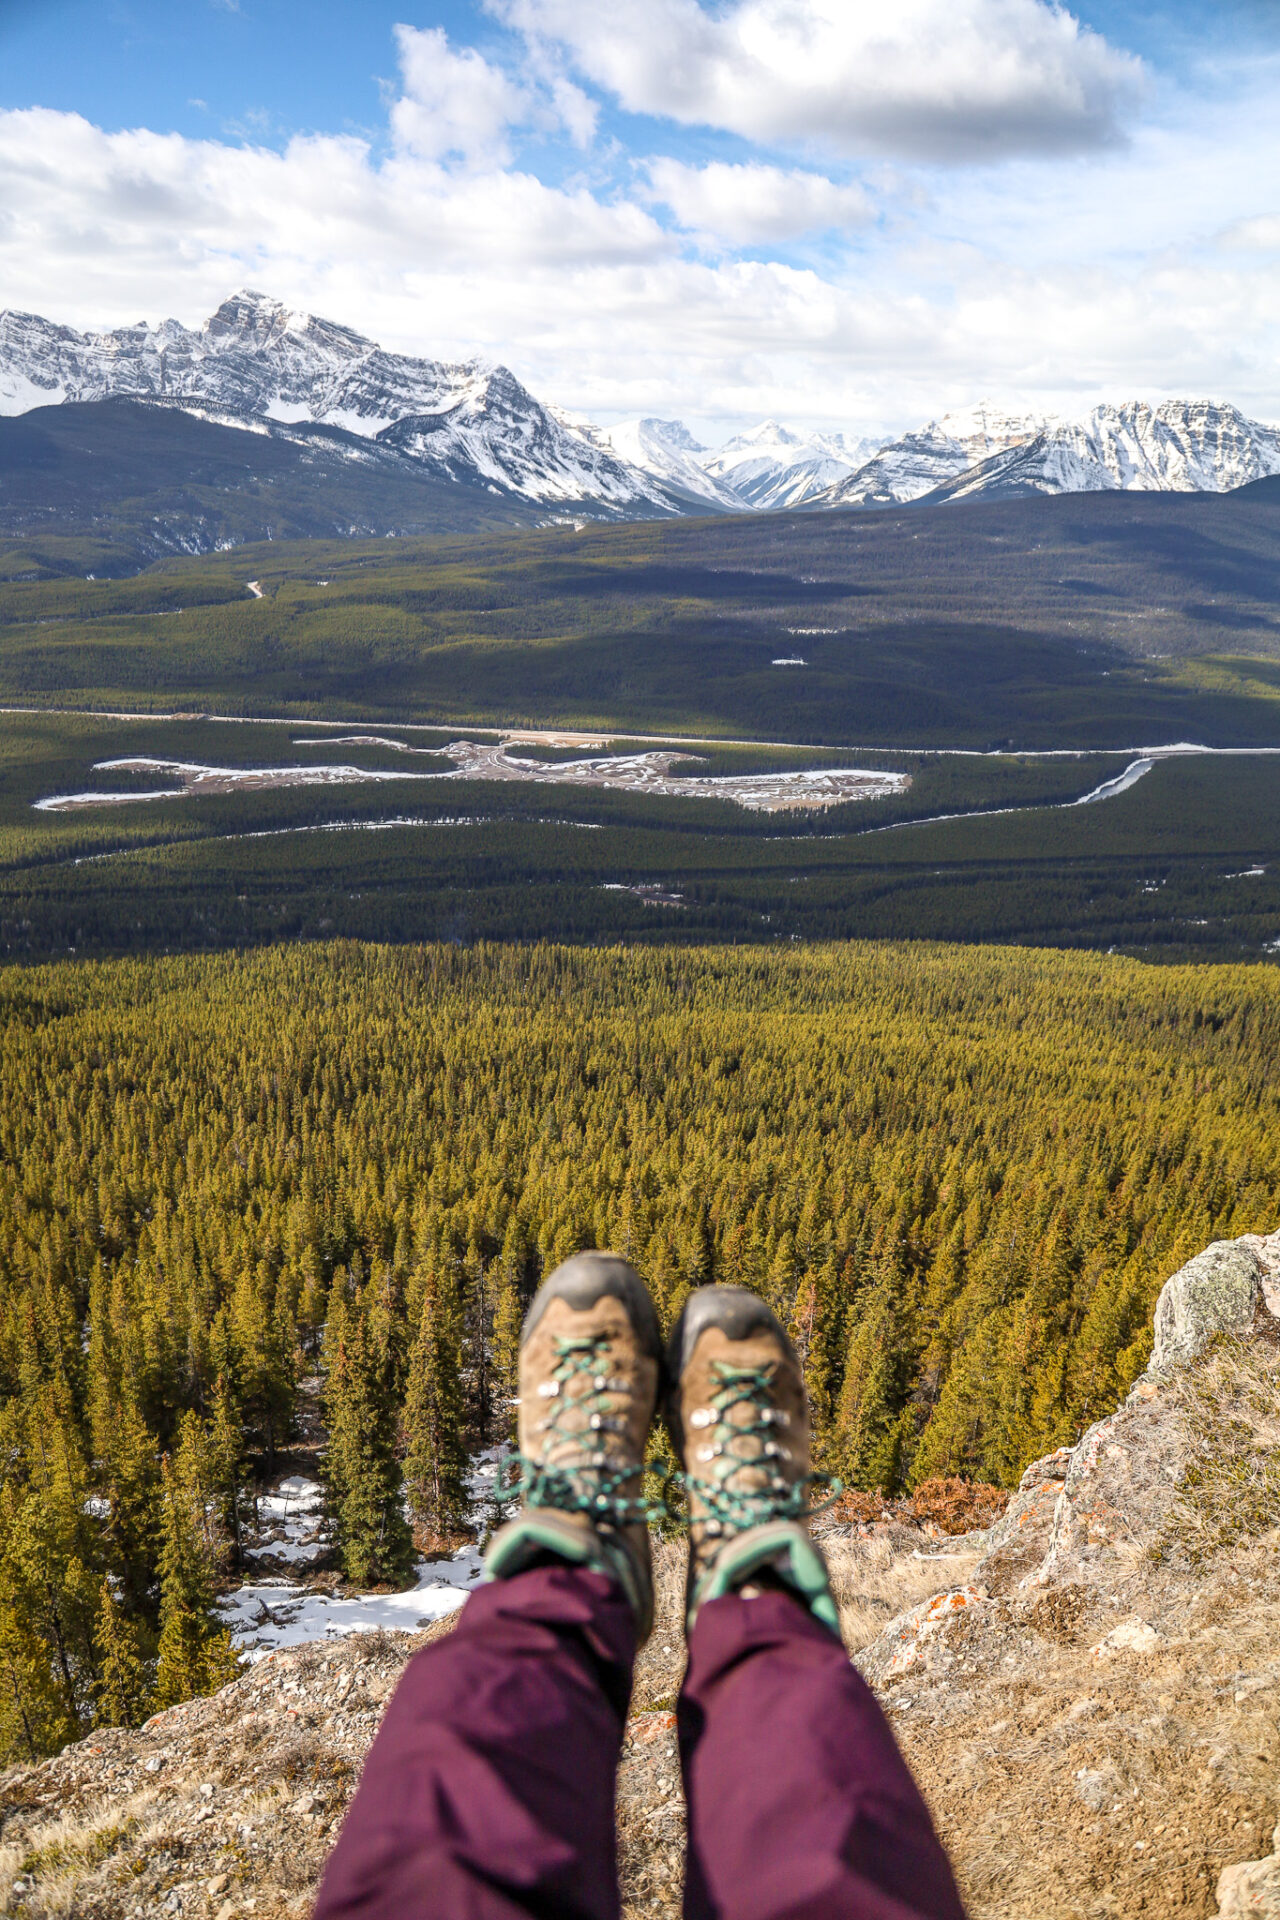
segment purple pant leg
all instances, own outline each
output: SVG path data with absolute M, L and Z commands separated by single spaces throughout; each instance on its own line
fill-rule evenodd
M 690 1637 L 690 1659 L 677 1714 L 691 1836 L 684 1902 L 687 1920 L 965 1920 L 954 1878 L 918 1790 L 879 1707 L 837 1640 L 788 1595 L 770 1591 L 748 1600 L 733 1594 L 705 1603 Z
M 412 1658 L 388 1708 L 322 1883 L 314 1920 L 571 1920 L 616 1920 L 619 1911 L 614 1820 L 615 1777 L 630 1690 L 635 1641 L 634 1619 L 619 1589 L 599 1574 L 550 1565 L 480 1588 L 469 1598 L 455 1631 Z

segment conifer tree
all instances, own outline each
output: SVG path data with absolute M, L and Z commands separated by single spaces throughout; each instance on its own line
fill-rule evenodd
M 104 1489 L 108 1505 L 106 1532 L 110 1564 L 123 1581 L 125 1605 L 133 1613 L 149 1605 L 156 1572 L 160 1540 L 160 1481 L 157 1440 L 149 1430 L 130 1392 L 124 1392 L 106 1442 L 107 1454 L 102 1464 Z
M 842 1477 L 852 1487 L 874 1491 L 894 1492 L 899 1480 L 905 1431 L 902 1419 L 904 1376 L 908 1367 L 902 1336 L 901 1271 L 896 1261 L 882 1258 L 879 1274 L 861 1300 L 851 1332 L 837 1419 L 838 1432 L 833 1444 Z
M 815 1440 L 815 1458 L 825 1459 L 841 1375 L 845 1325 L 844 1302 L 841 1296 L 841 1278 L 834 1253 L 830 1251 L 819 1265 L 807 1269 L 798 1288 L 789 1331 L 805 1372 Z
M 242 1564 L 241 1507 L 245 1484 L 245 1467 L 243 1433 L 238 1408 L 226 1376 L 220 1374 L 215 1382 L 206 1438 L 206 1454 L 210 1491 L 216 1504 L 217 1518 L 228 1542 L 232 1564 L 238 1569 Z
M 406 1443 L 405 1476 L 410 1507 L 418 1521 L 433 1534 L 452 1534 L 465 1525 L 466 1508 L 464 1479 L 467 1463 L 464 1404 L 460 1374 L 461 1315 L 450 1262 L 429 1255 L 422 1278 L 422 1305 L 417 1338 L 412 1350 L 404 1420 Z
M 24 1397 L 20 1469 L 4 1490 L 0 1590 L 16 1605 L 45 1644 L 51 1672 L 62 1693 L 66 1714 L 74 1725 L 89 1715 L 91 1684 L 96 1663 L 92 1633 L 97 1584 L 87 1565 L 95 1552 L 90 1523 L 85 1512 L 86 1473 L 70 1411 L 60 1385 L 31 1383 Z
M 498 1268 L 497 1290 L 493 1321 L 493 1370 L 497 1394 L 509 1400 L 514 1397 L 517 1387 L 520 1344 L 525 1307 L 514 1275 L 503 1262 Z
M 95 1629 L 99 1668 L 95 1691 L 98 1724 L 122 1727 L 137 1727 L 146 1714 L 147 1683 L 145 1664 L 140 1653 L 137 1631 L 114 1598 L 109 1582 L 105 1579 L 101 1582 L 99 1608 Z
M 175 1459 L 166 1456 L 162 1462 L 162 1523 L 160 1632 L 154 1703 L 157 1709 L 214 1691 L 235 1677 L 239 1667 L 229 1634 L 216 1614 L 212 1556 L 207 1539 L 203 1504 L 189 1448 Z
M 788 1229 L 779 1236 L 764 1284 L 764 1296 L 785 1325 L 792 1315 L 799 1278 L 799 1272 L 793 1236 Z
M 68 1710 L 65 1693 L 54 1676 L 46 1646 L 21 1598 L 0 1578 L 0 1753 L 34 1761 L 56 1751 L 79 1732 L 78 1722 Z
M 379 1345 L 359 1304 L 349 1307 L 339 1298 L 335 1303 L 326 1394 L 329 1436 L 324 1469 L 337 1549 L 348 1578 L 357 1583 L 405 1585 L 412 1576 L 414 1561 L 412 1540 L 402 1507 L 403 1478 L 396 1451 L 398 1412 L 393 1391 L 394 1361 L 384 1345 Z

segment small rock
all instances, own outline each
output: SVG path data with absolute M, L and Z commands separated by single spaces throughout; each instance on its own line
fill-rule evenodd
M 675 1729 L 676 1717 L 673 1712 L 660 1710 L 646 1712 L 636 1715 L 632 1723 L 632 1736 L 637 1743 L 647 1744 L 664 1734 Z
M 1073 1784 L 1073 1791 L 1093 1811 L 1102 1811 L 1114 1789 L 1114 1776 L 1101 1771 L 1082 1768 L 1077 1771 Z
M 1148 1653 L 1160 1644 L 1162 1637 L 1152 1625 L 1137 1616 L 1132 1616 L 1122 1622 L 1089 1651 L 1098 1659 L 1124 1652 Z
M 1046 1483 L 1060 1483 L 1065 1481 L 1070 1467 L 1074 1449 L 1065 1446 L 1031 1463 L 1024 1472 L 1019 1483 L 1018 1492 L 1027 1492 Z
M 1218 1920 L 1276 1920 L 1280 1913 L 1280 1853 L 1267 1859 L 1229 1866 L 1221 1872 L 1217 1884 Z

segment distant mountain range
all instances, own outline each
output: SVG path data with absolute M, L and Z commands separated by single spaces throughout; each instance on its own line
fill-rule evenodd
M 0 420 L 0 531 L 102 526 L 114 500 L 127 496 L 142 514 L 161 486 L 196 488 L 200 513 L 162 512 L 161 547 L 256 537 L 264 532 L 403 531 L 477 524 L 861 507 L 1120 489 L 1222 492 L 1280 472 L 1280 431 L 1215 401 L 1173 401 L 1096 406 L 1082 421 L 1008 414 L 986 404 L 950 414 L 884 444 L 766 422 L 712 450 L 700 445 L 680 422 L 646 418 L 604 428 L 537 400 L 507 368 L 477 360 L 449 363 L 390 353 L 353 331 L 249 291 L 231 297 L 197 330 L 173 321 L 86 334 L 30 314 L 0 312 L 0 414 L 24 419 Z M 205 434 L 160 419 L 173 412 L 204 424 Z M 73 417 L 55 426 L 48 410 L 71 405 Z M 148 435 L 155 436 L 159 464 L 148 470 Z M 199 480 L 181 470 L 187 458 L 203 464 Z M 219 493 L 236 503 L 219 514 Z M 77 458 L 97 465 L 87 479 Z

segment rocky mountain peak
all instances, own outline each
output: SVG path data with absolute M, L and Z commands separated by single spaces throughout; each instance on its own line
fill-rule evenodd
M 206 322 L 202 331 L 216 348 L 230 344 L 245 345 L 260 350 L 268 346 L 285 329 L 290 317 L 288 309 L 278 300 L 251 290 L 241 290 L 222 302 Z M 178 323 L 168 322 L 164 326 L 175 327 Z

